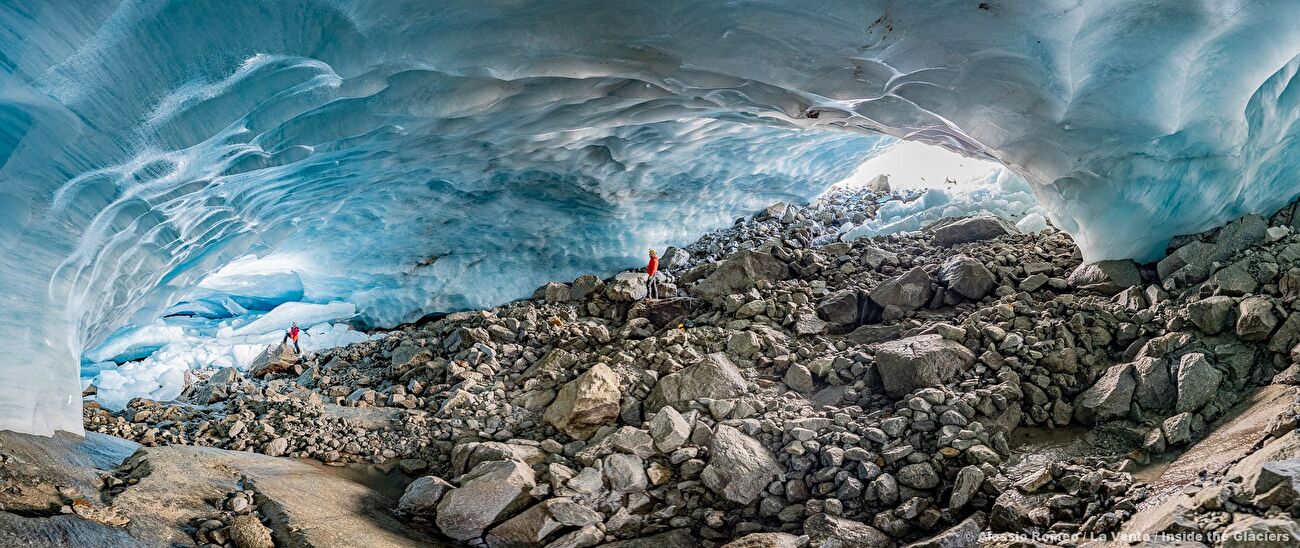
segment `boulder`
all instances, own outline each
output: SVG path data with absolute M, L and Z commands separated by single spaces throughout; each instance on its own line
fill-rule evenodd
M 570 300 L 579 301 L 585 300 L 602 291 L 605 286 L 604 281 L 594 275 L 587 274 L 577 277 L 568 289 Z
M 1262 341 L 1268 339 L 1278 324 L 1278 319 L 1273 310 L 1273 305 L 1269 299 L 1262 297 L 1249 297 L 1242 300 L 1238 307 L 1238 320 L 1236 326 L 1236 332 L 1239 338 L 1246 341 Z
M 610 490 L 617 493 L 643 492 L 647 489 L 648 478 L 645 472 L 643 459 L 635 455 L 618 453 L 606 456 L 603 461 L 602 473 Z
M 993 291 L 997 284 L 995 276 L 982 262 L 965 255 L 958 255 L 945 260 L 942 264 L 939 271 L 939 280 L 950 290 L 968 299 L 979 300 Z
M 543 417 L 546 422 L 575 439 L 588 439 L 602 426 L 615 420 L 619 416 L 621 393 L 619 377 L 603 363 L 597 363 L 574 380 L 566 384 L 560 389 L 556 398 L 546 410 Z
M 1224 328 L 1235 304 L 1234 298 L 1224 296 L 1213 296 L 1190 303 L 1187 307 L 1189 318 L 1194 325 L 1202 332 L 1211 335 L 1220 333 Z
M 1161 428 L 1166 442 L 1170 445 L 1179 445 L 1191 442 L 1191 433 L 1192 413 L 1188 412 L 1184 412 L 1170 417 L 1163 421 Z
M 388 373 L 392 378 L 400 378 L 405 374 L 429 361 L 432 357 L 432 353 L 414 340 L 409 338 L 404 340 L 392 351 Z
M 916 489 L 931 489 L 940 485 L 940 479 L 933 466 L 928 463 L 923 462 L 905 465 L 898 470 L 896 477 L 899 484 Z
M 1136 383 L 1133 399 L 1146 410 L 1163 410 L 1173 403 L 1173 384 L 1166 361 L 1162 359 L 1149 357 L 1139 358 L 1133 362 L 1134 367 L 1133 372 Z
M 543 300 L 548 303 L 561 303 L 569 301 L 571 298 L 570 288 L 566 284 L 555 282 L 549 282 L 538 290 Z
M 976 356 L 963 345 L 936 334 L 915 336 L 877 344 L 872 347 L 875 353 L 876 367 L 886 391 L 890 396 L 901 397 L 919 388 L 939 386 L 973 364 Z
M 518 460 L 530 465 L 538 464 L 545 460 L 545 453 L 536 446 L 502 442 L 489 441 L 485 442 L 464 442 L 456 444 L 452 449 L 451 460 L 451 474 L 461 474 L 471 471 L 481 463 L 500 460 Z
M 1211 400 L 1214 396 L 1222 379 L 1222 374 L 1210 364 L 1202 353 L 1188 353 L 1181 358 L 1177 371 L 1177 397 L 1175 408 L 1177 412 L 1195 411 Z
M 398 511 L 409 516 L 433 519 L 437 504 L 446 493 L 454 489 L 452 485 L 444 480 L 435 476 L 423 476 L 415 480 L 408 485 L 398 503 Z
M 1137 384 L 1133 374 L 1134 364 L 1119 364 L 1109 368 L 1096 383 L 1077 398 L 1073 406 L 1076 418 L 1087 425 L 1128 415 L 1131 403 Z
M 960 469 L 954 482 L 948 505 L 949 509 L 956 511 L 964 507 L 978 491 L 985 479 L 985 474 L 978 466 L 970 465 Z
M 299 357 L 291 344 L 283 343 L 268 346 L 264 352 L 260 353 L 250 366 L 249 375 L 258 378 L 271 374 L 284 373 L 292 370 L 299 361 Z
M 825 332 L 829 324 L 814 314 L 810 313 L 803 313 L 795 315 L 795 323 L 794 330 L 797 335 L 807 336 L 808 335 L 816 335 Z
M 488 527 L 505 519 L 528 504 L 532 499 L 531 492 L 536 485 L 534 472 L 526 463 L 513 460 L 483 462 L 459 480 L 462 486 L 445 494 L 438 505 L 435 522 L 439 530 L 446 536 L 462 541 L 480 537 Z
M 902 311 L 909 311 L 918 309 L 927 305 L 930 301 L 933 295 L 932 283 L 927 273 L 920 267 L 916 267 L 903 274 L 882 282 L 869 292 L 869 298 L 880 307 L 886 309 L 893 307 Z
M 790 269 L 784 262 L 770 254 L 751 250 L 746 250 L 734 253 L 718 265 L 715 271 L 692 287 L 693 294 L 706 299 L 715 300 L 734 293 L 741 293 L 752 288 L 760 281 L 771 282 L 787 278 Z
M 491 529 L 484 539 L 490 548 L 540 547 L 547 544 L 546 539 L 565 527 L 584 527 L 602 522 L 603 518 L 599 513 L 567 497 L 556 497 L 541 502 Z
M 816 388 L 811 372 L 804 365 L 798 364 L 794 364 L 788 368 L 783 378 L 783 382 L 790 388 L 798 392 L 805 394 L 812 393 Z
M 941 220 L 931 225 L 927 230 L 931 231 L 936 245 L 947 247 L 958 244 L 991 239 L 1010 234 L 1020 234 L 1019 230 L 1009 221 L 993 215 L 977 215 L 967 217 Z
M 817 312 L 820 317 L 838 328 L 849 328 L 859 324 L 859 300 L 857 292 L 853 290 L 842 290 L 823 298 L 817 305 Z
M 1114 295 L 1129 287 L 1142 285 L 1142 279 L 1135 263 L 1130 260 L 1122 259 L 1080 265 L 1069 275 L 1068 280 L 1069 285 L 1081 289 L 1093 290 L 1108 295 Z
M 668 454 L 680 447 L 690 437 L 690 426 L 683 416 L 672 406 L 663 406 L 651 420 L 649 426 L 649 432 L 653 439 L 655 448 L 661 453 Z
M 669 271 L 679 270 L 686 267 L 690 259 L 690 252 L 674 246 L 669 246 L 660 259 L 660 268 Z
M 779 532 L 768 532 L 764 533 L 751 533 L 724 545 L 723 548 L 804 548 L 807 544 L 807 538 Z
M 256 516 L 248 515 L 238 515 L 232 519 L 226 531 L 227 535 L 236 548 L 274 548 L 275 544 L 272 539 L 271 530 L 261 523 Z
M 885 193 L 891 193 L 891 188 L 888 174 L 879 174 L 866 183 L 866 188 L 871 191 L 884 194 Z
M 784 471 L 772 453 L 760 442 L 725 424 L 719 424 L 715 429 L 710 447 L 710 460 L 699 476 L 705 486 L 730 501 L 745 505 L 755 501 L 771 481 Z
M 782 219 L 790 208 L 789 204 L 782 202 L 777 202 L 767 207 L 755 215 L 755 219 L 760 221 L 773 219 L 778 220 Z
M 909 544 L 905 548 L 976 548 L 979 544 L 980 534 L 983 528 L 980 522 L 982 514 L 977 514 L 969 517 L 959 523 L 928 539 Z
M 668 405 L 684 409 L 689 409 L 689 403 L 700 398 L 723 399 L 735 398 L 747 393 L 747 381 L 731 360 L 724 353 L 713 353 L 706 356 L 694 365 L 660 379 L 645 402 L 646 411 L 655 412 Z
M 1214 273 L 1209 283 L 1219 288 L 1222 293 L 1229 295 L 1243 295 L 1253 293 L 1258 289 L 1258 282 L 1250 271 L 1249 258 L 1232 264 Z
M 1248 515 L 1243 515 L 1231 523 L 1222 533 L 1218 546 L 1222 548 L 1293 548 L 1300 545 L 1300 525 L 1295 520 L 1284 517 L 1265 518 Z
M 648 276 L 645 272 L 626 271 L 616 274 L 605 290 L 605 295 L 609 300 L 617 302 L 626 302 L 637 301 L 645 298 L 648 292 L 647 285 Z
M 810 546 L 817 547 L 873 547 L 888 548 L 895 545 L 893 539 L 888 535 L 872 526 L 845 518 L 833 516 L 825 513 L 818 513 L 806 519 L 804 523 L 804 532 L 809 538 Z

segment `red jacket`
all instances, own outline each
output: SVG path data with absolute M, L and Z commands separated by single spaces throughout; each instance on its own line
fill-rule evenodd
M 647 268 L 647 273 L 649 277 L 654 277 L 657 272 L 658 268 L 659 260 L 657 256 L 651 256 Z
M 289 331 L 289 335 L 292 340 L 296 342 L 299 340 L 299 331 L 300 331 L 298 327 L 292 327 Z

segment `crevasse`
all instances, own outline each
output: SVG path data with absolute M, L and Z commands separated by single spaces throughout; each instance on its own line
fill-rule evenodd
M 37 2 L 0 2 L 0 306 L 8 359 L 0 363 L 0 427 L 33 432 L 80 431 L 77 367 L 81 354 L 124 325 L 145 325 L 194 292 L 200 281 L 239 258 L 292 262 L 304 302 L 355 302 L 362 320 L 377 326 L 521 296 L 542 281 L 632 265 L 647 246 L 673 243 L 775 200 L 811 197 L 897 138 L 921 141 L 1000 162 L 1030 183 L 1052 221 L 1075 236 L 1088 259 L 1158 257 L 1169 237 L 1281 205 L 1296 196 L 1295 163 L 1300 2 L 1070 1 L 1012 2 L 754 1 L 351 2 L 347 1 Z

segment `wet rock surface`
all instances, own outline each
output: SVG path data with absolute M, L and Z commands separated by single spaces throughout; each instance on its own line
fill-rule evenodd
M 806 206 L 781 204 L 664 255 L 660 300 L 644 300 L 644 272 L 549 283 L 532 298 L 481 311 L 460 312 L 390 332 L 386 338 L 321 352 L 260 376 L 204 371 L 177 402 L 134 401 L 118 414 L 87 404 L 85 427 L 152 447 L 193 445 L 382 470 L 405 488 L 385 500 L 402 525 L 447 543 L 498 546 L 971 546 L 981 532 L 1008 546 L 1047 542 L 1073 547 L 1118 533 L 1157 490 L 1141 471 L 1209 438 L 1255 386 L 1296 378 L 1300 317 L 1292 311 L 1300 289 L 1300 247 L 1288 233 L 1272 241 L 1261 236 L 1272 225 L 1289 224 L 1292 211 L 1242 221 L 1208 233 L 1175 239 L 1170 258 L 1154 266 L 1115 261 L 1084 266 L 1071 239 L 1061 232 L 1021 233 L 997 218 L 950 221 L 918 233 L 839 241 L 839 227 L 873 216 L 879 196 L 869 191 L 839 191 Z M 1262 471 L 1264 498 L 1248 489 L 1255 476 L 1242 475 L 1232 493 L 1206 495 L 1206 508 L 1172 518 L 1171 530 L 1286 532 L 1294 503 L 1285 464 Z M 1104 433 L 1115 446 L 1038 460 L 1015 453 L 1011 440 L 1017 431 L 1085 428 Z M 234 518 L 220 514 L 200 541 L 229 545 Z M 1275 414 L 1272 439 L 1284 439 L 1297 422 Z M 253 514 L 280 546 L 274 513 Z M 249 518 L 240 518 L 241 539 L 261 540 Z M 107 490 L 118 499 L 137 487 L 124 482 Z M 1300 457 L 1278 450 L 1267 463 Z

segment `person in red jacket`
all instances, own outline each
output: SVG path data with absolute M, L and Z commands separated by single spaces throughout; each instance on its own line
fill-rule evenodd
M 287 341 L 292 340 L 294 347 L 296 353 L 301 354 L 299 343 L 300 330 L 296 322 L 291 322 L 291 326 L 282 339 L 282 344 L 286 343 Z
M 647 267 L 648 280 L 647 281 L 647 298 L 658 299 L 658 282 L 656 276 L 658 269 L 659 260 L 655 249 L 649 249 L 649 261 Z

